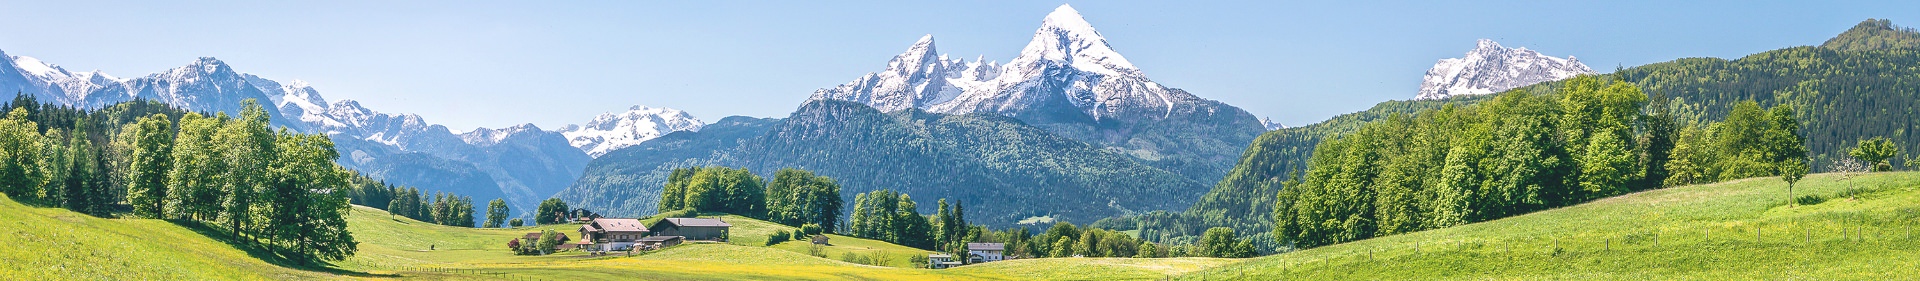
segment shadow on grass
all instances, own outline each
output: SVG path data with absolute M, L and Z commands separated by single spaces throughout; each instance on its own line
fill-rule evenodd
M 176 220 L 167 220 L 214 240 L 222 242 L 241 250 L 245 252 L 250 256 L 276 266 L 298 270 L 356 277 L 384 277 L 393 278 L 402 276 L 394 274 L 374 274 L 337 268 L 326 262 L 319 262 L 319 264 L 307 264 L 289 258 L 266 245 L 256 243 L 249 239 L 235 237 L 226 229 L 196 221 Z

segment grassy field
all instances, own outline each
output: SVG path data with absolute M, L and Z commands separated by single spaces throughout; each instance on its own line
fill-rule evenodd
M 733 215 L 714 215 L 702 217 L 723 219 L 733 226 L 727 243 L 693 243 L 649 253 L 592 257 L 576 251 L 546 256 L 517 256 L 504 249 L 506 240 L 542 228 L 572 233 L 578 225 L 559 225 L 505 230 L 447 227 L 400 218 L 391 218 L 382 210 L 356 206 L 348 222 L 360 244 L 360 254 L 338 264 L 345 269 L 407 279 L 572 279 L 595 280 L 621 279 L 678 280 L 1043 280 L 1152 280 L 1232 262 L 1224 259 L 1090 259 L 1086 258 L 1025 260 L 941 270 L 911 268 L 912 260 L 922 258 L 930 252 L 873 240 L 831 235 L 831 246 L 822 246 L 820 257 L 810 255 L 812 244 L 804 241 L 792 241 L 768 247 L 764 246 L 767 236 L 779 231 L 790 232 L 797 228 Z M 882 266 L 856 264 L 840 260 L 849 253 L 880 258 Z
M 116 280 L 160 280 L 307 279 L 330 278 L 349 273 L 330 270 L 306 270 L 292 269 L 258 258 L 271 256 L 233 246 L 210 237 L 219 237 L 216 231 L 185 227 L 167 221 L 143 219 L 103 219 L 72 212 L 61 208 L 39 208 L 23 205 L 9 199 L 0 199 L 0 246 L 0 279 L 15 280 L 58 280 L 81 279 Z
M 1259 280 L 1405 280 L 1781 280 L 1899 280 L 1920 277 L 1920 248 L 1911 229 L 1920 221 L 1920 173 L 1867 173 L 1848 181 L 1838 174 L 1813 175 L 1796 185 L 1795 195 L 1814 195 L 1803 205 L 1789 205 L 1785 183 L 1776 178 L 1756 178 L 1723 183 L 1650 191 L 1599 200 L 1595 202 L 1483 223 L 1379 238 L 1259 258 L 1178 276 L 1184 280 L 1248 279 Z

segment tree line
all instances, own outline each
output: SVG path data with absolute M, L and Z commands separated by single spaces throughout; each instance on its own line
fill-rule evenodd
M 816 225 L 828 233 L 836 233 L 843 206 L 839 185 L 834 179 L 795 169 L 781 169 L 770 182 L 747 170 L 724 167 L 676 168 L 664 185 L 658 209 L 662 213 L 685 211 L 696 213 L 713 212 L 733 214 L 793 226 Z
M 1712 180 L 1781 174 L 1785 162 L 1806 160 L 1806 151 L 1792 107 L 1782 106 L 1763 111 L 1751 102 L 1735 106 L 1739 115 L 1719 124 L 1680 125 L 1669 102 L 1651 102 L 1636 84 L 1584 76 L 1565 81 L 1556 93 L 1545 95 L 1511 92 L 1477 104 L 1424 111 L 1414 115 L 1397 115 L 1366 125 L 1349 135 L 1325 141 L 1316 147 L 1304 173 L 1293 174 L 1276 197 L 1273 236 L 1296 247 L 1310 247 L 1494 219 L 1669 185 L 1695 183 L 1710 175 Z
M 350 183 L 351 187 L 347 196 L 351 204 L 385 210 L 391 215 L 442 225 L 464 227 L 474 227 L 474 208 L 470 196 L 459 195 L 451 193 L 426 191 L 417 188 L 391 185 L 351 171 Z M 506 218 L 504 214 L 495 217 L 491 208 L 488 219 L 483 222 L 487 228 L 499 227 Z M 500 204 L 497 211 L 501 213 L 507 213 L 504 200 L 494 199 Z
M 234 240 L 266 246 L 277 254 L 304 263 L 342 259 L 355 253 L 356 243 L 346 227 L 348 172 L 332 162 L 339 157 L 330 139 L 321 134 L 302 134 L 268 128 L 269 114 L 256 102 L 248 99 L 239 115 L 191 113 L 151 101 L 126 102 L 94 111 L 39 102 L 24 94 L 1 107 L 8 111 L 0 127 L 0 180 L 8 197 L 31 204 L 61 207 L 96 216 L 130 215 L 134 217 L 164 219 L 225 230 Z

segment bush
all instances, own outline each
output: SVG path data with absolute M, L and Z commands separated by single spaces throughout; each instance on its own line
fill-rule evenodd
M 524 225 L 524 221 L 522 219 L 517 218 L 509 220 L 509 225 L 512 227 L 520 227 Z
M 785 242 L 791 239 L 791 234 L 787 232 L 783 231 L 778 231 L 771 235 L 766 242 L 766 246 L 770 246 Z
M 810 223 L 801 226 L 800 231 L 808 235 L 813 235 L 822 234 L 822 228 L 817 224 Z

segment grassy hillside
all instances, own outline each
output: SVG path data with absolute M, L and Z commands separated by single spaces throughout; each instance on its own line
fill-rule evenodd
M 0 246 L 0 279 L 21 280 L 107 279 L 120 280 L 217 280 L 250 279 L 257 280 L 320 279 L 334 276 L 332 271 L 310 271 L 286 268 L 260 259 L 272 255 L 251 252 L 208 237 L 220 235 L 217 231 L 204 232 L 165 221 L 145 219 L 102 219 L 58 208 L 39 208 L 22 205 L 0 194 Z
M 1716 280 L 1793 279 L 1846 280 L 1891 280 L 1920 276 L 1920 247 L 1912 231 L 1920 215 L 1920 172 L 1864 174 L 1849 182 L 1837 174 L 1813 175 L 1796 186 L 1796 195 L 1811 195 L 1804 205 L 1788 205 L 1785 183 L 1776 178 L 1756 178 L 1723 183 L 1656 190 L 1603 199 L 1590 203 L 1476 224 L 1378 238 L 1265 257 L 1184 275 L 1179 279 L 1200 280 L 1229 278 L 1264 280 L 1298 279 L 1305 280 L 1352 279 L 1377 280 L 1416 279 L 1461 280 L 1505 279 L 1520 280 L 1628 280 L 1651 279 Z

